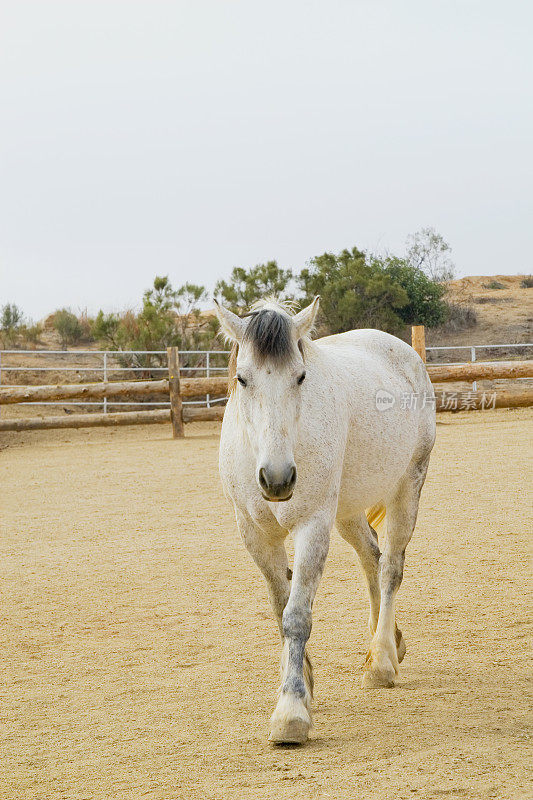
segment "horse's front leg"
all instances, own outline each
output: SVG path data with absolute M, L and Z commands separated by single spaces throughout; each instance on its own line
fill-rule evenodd
M 289 599 L 282 615 L 282 627 L 284 638 L 284 652 L 282 682 L 278 702 L 271 719 L 270 740 L 277 743 L 302 743 L 306 741 L 312 722 L 310 714 L 311 694 L 310 675 L 304 675 L 305 649 L 311 632 L 312 620 L 312 606 L 323 570 L 328 550 L 332 520 L 317 516 L 293 531 L 295 548 L 293 576 Z
M 283 642 L 282 614 L 288 600 L 290 591 L 290 574 L 284 542 L 287 533 L 273 518 L 272 523 L 267 529 L 261 528 L 246 514 L 237 509 L 236 514 L 237 524 L 245 545 L 248 551 L 261 571 L 265 579 L 271 604 L 281 636 Z

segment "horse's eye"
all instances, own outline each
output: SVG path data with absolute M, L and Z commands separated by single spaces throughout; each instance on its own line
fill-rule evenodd
M 304 371 L 299 377 L 297 381 L 298 385 L 301 385 L 303 382 L 306 376 L 306 372 Z
M 243 379 L 241 375 L 237 375 L 237 379 L 242 386 L 246 387 L 247 385 L 247 383 L 245 379 Z

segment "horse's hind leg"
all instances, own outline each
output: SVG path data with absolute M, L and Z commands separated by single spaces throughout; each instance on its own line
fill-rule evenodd
M 427 471 L 429 455 L 419 461 L 413 461 L 400 482 L 392 499 L 387 504 L 387 514 L 386 531 L 383 551 L 379 560 L 380 605 L 378 621 L 366 662 L 362 686 L 366 688 L 389 687 L 393 686 L 401 658 L 405 650 L 401 633 L 395 624 L 395 599 L 402 581 L 406 547 L 411 538 L 417 518 L 420 494 Z
M 336 524 L 341 536 L 354 547 L 360 560 L 366 580 L 370 603 L 369 628 L 371 636 L 375 634 L 378 622 L 380 607 L 380 595 L 379 566 L 381 553 L 376 532 L 369 524 L 364 513 L 359 516 L 350 520 L 337 520 Z M 401 631 L 395 625 L 395 640 L 397 648 L 397 657 L 400 664 L 405 655 L 406 647 Z
M 372 636 L 375 632 L 378 621 L 380 605 L 379 568 L 380 551 L 376 532 L 369 524 L 364 514 L 360 516 L 349 520 L 337 520 L 336 526 L 340 534 L 355 550 L 360 560 L 367 584 L 370 603 L 369 629 Z

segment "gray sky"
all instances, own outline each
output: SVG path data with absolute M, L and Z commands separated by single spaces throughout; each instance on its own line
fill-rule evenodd
M 191 0 L 187 2 L 87 0 L 0 0 L 0 303 L 16 302 L 34 319 L 64 305 L 77 309 L 124 308 L 135 305 L 156 274 L 169 274 L 176 285 L 188 280 L 212 287 L 236 265 L 249 266 L 274 257 L 283 266 L 298 268 L 314 255 L 348 246 L 403 251 L 406 236 L 423 226 L 433 225 L 451 243 L 459 274 L 532 272 L 532 45 L 533 7 L 529 0 L 323 0 L 319 1 Z

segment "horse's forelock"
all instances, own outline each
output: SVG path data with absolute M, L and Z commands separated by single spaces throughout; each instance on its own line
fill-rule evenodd
M 244 334 L 243 343 L 250 343 L 257 358 L 261 360 L 270 359 L 280 362 L 290 358 L 293 346 L 291 334 L 291 321 L 288 315 L 272 309 L 264 308 L 251 312 L 249 321 Z

